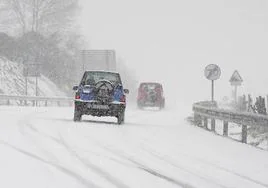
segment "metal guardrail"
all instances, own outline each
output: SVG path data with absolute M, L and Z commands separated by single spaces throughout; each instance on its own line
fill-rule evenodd
M 194 120 L 195 124 L 199 126 L 203 126 L 204 128 L 208 129 L 208 119 L 211 119 L 211 131 L 215 132 L 215 120 L 222 120 L 223 122 L 223 134 L 224 136 L 228 136 L 228 124 L 229 122 L 234 123 L 241 125 L 242 125 L 242 140 L 240 140 L 244 143 L 247 143 L 247 127 L 250 126 L 267 126 L 268 128 L 268 116 L 256 114 L 254 114 L 246 112 L 237 112 L 235 111 L 222 109 L 218 108 L 216 104 L 214 103 L 209 102 L 205 101 L 206 102 L 200 102 L 193 105 L 194 116 Z
M 23 104 L 26 105 L 29 103 L 27 102 L 32 102 L 33 106 L 37 106 L 38 102 L 44 102 L 44 106 L 48 106 L 49 101 L 50 102 L 53 102 L 57 104 L 59 106 L 64 103 L 65 104 L 72 105 L 73 103 L 73 98 L 69 97 L 53 97 L 37 96 L 33 96 L 15 95 L 5 95 L 1 94 L 0 97 L 0 101 L 5 101 L 6 103 L 4 104 L 9 105 L 11 104 L 11 101 L 19 101 L 23 106 Z

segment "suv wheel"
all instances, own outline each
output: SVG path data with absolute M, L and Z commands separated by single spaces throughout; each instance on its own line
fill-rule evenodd
M 161 104 L 161 108 L 160 106 L 161 109 L 165 108 L 165 101 L 163 100 Z
M 81 121 L 82 117 L 82 113 L 76 108 L 75 107 L 74 115 L 74 119 L 72 120 L 76 121 L 74 122 Z
M 119 112 L 117 118 L 117 123 L 120 125 L 124 123 L 125 117 L 125 112 L 123 111 L 124 112 Z
M 142 110 L 143 108 L 142 104 L 138 102 L 137 104 L 138 108 L 138 109 Z

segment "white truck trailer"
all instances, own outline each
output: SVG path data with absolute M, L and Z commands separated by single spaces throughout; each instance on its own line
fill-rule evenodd
M 87 70 L 97 70 L 112 71 L 116 71 L 116 57 L 115 50 L 82 50 L 81 52 L 81 56 L 82 66 L 83 72 Z

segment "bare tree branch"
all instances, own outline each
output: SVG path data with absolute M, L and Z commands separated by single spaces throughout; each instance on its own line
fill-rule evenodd
M 28 31 L 41 32 L 53 32 L 61 29 L 67 26 L 71 23 L 74 17 L 75 13 L 78 8 L 78 0 L 2 0 L 0 4 L 0 9 L 6 10 L 6 12 L 12 12 L 14 18 L 14 23 L 19 24 L 23 33 Z M 4 19 L 0 19 L 0 21 Z

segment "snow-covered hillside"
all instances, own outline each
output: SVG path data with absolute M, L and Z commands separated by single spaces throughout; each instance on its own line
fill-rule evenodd
M 15 62 L 10 61 L 4 57 L 0 57 L 0 94 L 21 95 L 25 95 L 26 93 L 26 81 L 24 76 L 23 75 L 23 65 Z M 38 79 L 38 95 L 41 96 L 65 96 L 65 93 L 59 90 L 59 88 L 50 80 L 46 77 L 42 75 Z M 36 79 L 32 77 L 29 77 L 28 80 L 27 94 L 33 96 L 31 95 L 35 95 L 36 91 Z

